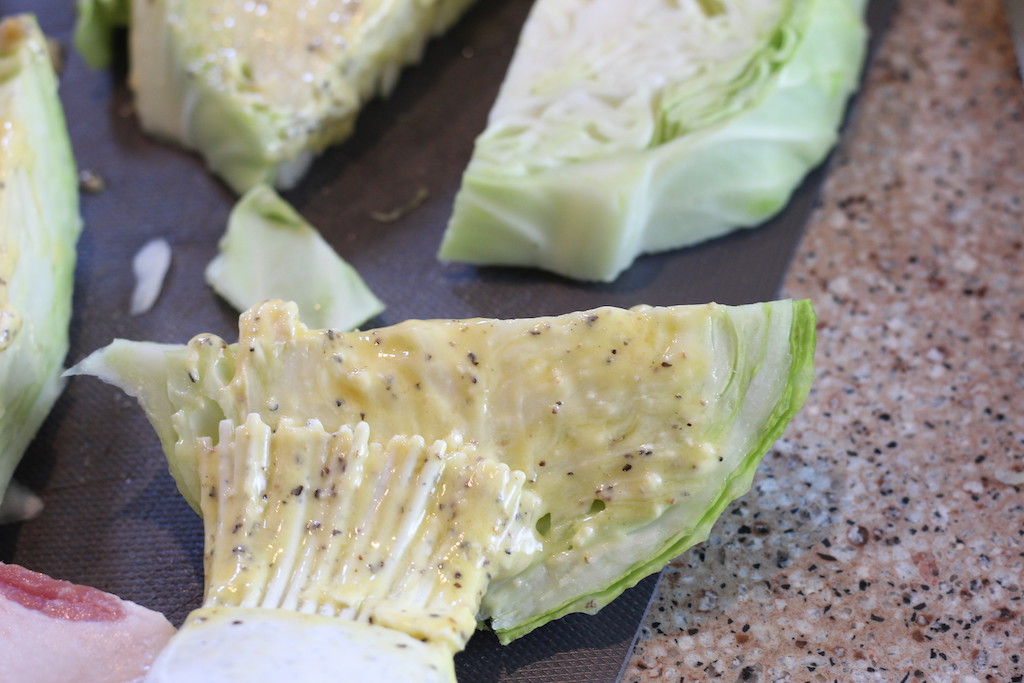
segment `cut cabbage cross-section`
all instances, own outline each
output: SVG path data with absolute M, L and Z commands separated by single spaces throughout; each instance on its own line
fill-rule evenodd
M 130 81 L 141 126 L 150 133 L 198 151 L 214 172 L 240 193 L 262 182 L 285 188 L 294 185 L 305 172 L 314 155 L 351 134 L 358 111 L 371 96 L 390 94 L 403 67 L 419 60 L 426 42 L 452 25 L 472 0 L 302 0 L 294 3 L 269 0 L 129 0 L 106 0 L 80 0 L 80 23 L 76 33 L 79 50 L 96 65 L 109 60 L 109 24 L 129 19 Z
M 57 90 L 58 85 L 46 41 L 34 17 L 20 14 L 0 22 L 0 499 L 20 459 L 64 387 L 60 375 L 67 351 L 77 240 L 81 228 L 76 167 Z
M 757 225 L 781 209 L 808 170 L 820 162 L 834 143 L 847 98 L 857 84 L 866 46 L 863 0 L 634 0 L 539 0 L 532 10 L 485 130 L 478 138 L 440 250 L 441 259 L 482 264 L 533 266 L 583 280 L 612 280 L 641 254 L 690 245 L 738 228 Z
M 269 606 L 349 619 L 373 612 L 374 623 L 418 638 L 425 614 L 474 614 L 507 642 L 569 612 L 593 612 L 706 536 L 726 505 L 749 488 L 757 464 L 802 404 L 811 383 L 815 322 L 810 302 L 780 301 L 742 306 L 606 307 L 559 316 L 509 320 L 414 320 L 362 333 L 307 329 L 298 319 L 295 305 L 271 301 L 242 314 L 238 344 L 200 334 L 185 347 L 119 340 L 89 356 L 71 372 L 96 375 L 137 397 L 157 430 L 180 491 L 218 533 L 208 539 L 208 574 L 212 586 L 230 583 L 232 600 L 249 590 L 230 582 L 249 579 L 233 562 L 248 564 L 253 547 L 273 557 L 280 580 L 261 569 L 260 596 L 275 594 Z M 243 542 L 263 507 L 278 518 L 268 527 L 286 530 L 279 541 Z M 402 573 L 431 565 L 419 558 L 457 555 L 470 563 L 441 579 L 432 569 L 412 577 Z M 480 487 L 455 504 L 432 492 L 461 486 Z M 397 576 L 421 602 L 393 599 Z M 246 494 L 239 487 L 245 472 L 255 478 Z M 430 474 L 420 464 L 444 452 Z M 436 598 L 457 612 L 428 607 Z M 380 578 L 376 585 L 364 573 L 372 565 Z M 226 447 L 232 459 L 210 459 Z M 453 533 L 466 543 L 452 552 Z M 459 645 L 464 625 L 447 642 Z M 251 562 L 266 568 L 266 555 Z

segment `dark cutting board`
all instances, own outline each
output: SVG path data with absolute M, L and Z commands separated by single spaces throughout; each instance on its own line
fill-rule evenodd
M 514 317 L 556 314 L 608 304 L 746 303 L 775 297 L 828 165 L 810 175 L 783 213 L 756 230 L 742 231 L 693 248 L 642 258 L 613 284 L 583 284 L 532 270 L 441 265 L 434 256 L 475 137 L 481 131 L 531 2 L 524 0 L 481 1 L 447 36 L 431 44 L 422 64 L 406 71 L 391 99 L 371 103 L 360 116 L 354 139 L 324 154 L 288 199 L 362 275 L 388 308 L 372 325 L 391 324 L 409 318 Z M 235 197 L 191 155 L 145 138 L 137 126 L 126 85 L 124 60 L 106 72 L 89 70 L 71 47 L 73 0 L 0 0 L 0 14 L 35 11 L 44 30 L 66 48 L 61 93 L 79 166 L 101 176 L 106 190 L 81 197 L 86 228 L 80 240 L 69 365 L 116 338 L 183 343 L 198 332 L 213 332 L 231 341 L 237 337 L 237 315 L 205 286 L 202 271 L 213 256 Z M 87 377 L 71 380 L 16 475 L 45 498 L 44 514 L 30 522 L 0 528 L 0 559 L 111 592 L 165 613 L 176 624 L 201 602 L 203 525 L 178 495 L 151 427 L 135 404 L 113 388 Z M 502 649 L 491 633 L 478 633 L 457 660 L 460 681 L 607 682 L 618 680 L 657 580 L 651 576 L 595 616 L 574 615 L 546 626 Z M 160 298 L 152 311 L 135 318 L 127 313 L 133 282 L 130 259 L 154 236 L 169 240 L 174 258 Z M 876 39 L 892 10 L 892 2 L 875 0 L 869 13 Z M 394 222 L 379 222 L 373 214 L 403 207 L 425 191 L 425 201 Z

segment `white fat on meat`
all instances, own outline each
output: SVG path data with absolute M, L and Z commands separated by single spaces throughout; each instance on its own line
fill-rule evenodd
M 153 660 L 176 630 L 162 614 L 98 589 L 58 580 L 16 565 L 0 563 L 0 678 L 21 683 L 50 683 L 54 681 L 75 681 L 79 683 L 121 683 L 144 679 Z

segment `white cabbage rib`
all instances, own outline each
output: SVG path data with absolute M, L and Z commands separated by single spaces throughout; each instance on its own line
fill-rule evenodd
M 521 570 L 542 547 L 533 529 L 538 499 L 524 490 L 525 474 L 477 453 L 477 448 L 455 437 L 428 443 L 420 436 L 391 435 L 385 442 L 377 442 L 365 421 L 328 433 L 319 421 L 283 419 L 273 428 L 252 412 L 239 424 L 227 418 L 219 423 L 217 442 L 206 436 L 180 446 L 197 452 L 205 531 L 206 597 L 154 665 L 151 683 L 192 683 L 196 680 L 261 680 L 285 673 L 303 681 L 365 680 L 378 675 L 391 682 L 455 681 L 452 658 L 474 633 L 481 599 L 491 581 Z M 256 649 L 240 655 L 238 647 Z

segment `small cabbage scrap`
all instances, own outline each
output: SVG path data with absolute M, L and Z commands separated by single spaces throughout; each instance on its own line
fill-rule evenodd
M 155 303 L 161 291 L 163 283 L 171 262 L 171 247 L 165 238 L 154 238 L 146 243 L 133 257 L 132 267 L 136 283 L 131 299 L 130 310 L 131 315 L 140 315 L 150 310 Z
M 58 86 L 47 43 L 32 15 L 17 15 L 0 22 L 0 184 L 0 498 L 7 487 L 16 466 L 62 390 L 60 374 L 67 351 L 77 239 L 81 229 L 76 167 L 58 94 Z M 38 511 L 38 505 L 24 509 Z
M 236 204 L 229 218 L 227 231 L 220 242 L 220 252 L 206 268 L 206 280 L 217 292 L 241 312 L 267 299 L 282 299 L 296 302 L 303 318 L 316 327 L 350 330 L 381 313 L 385 306 L 371 291 L 353 267 L 342 259 L 310 224 L 269 186 L 257 185 Z
M 821 162 L 835 142 L 847 99 L 856 87 L 867 47 L 863 0 L 634 0 L 539 0 L 532 10 L 485 130 L 478 138 L 439 252 L 441 260 L 486 264 L 532 266 L 582 280 L 612 281 L 641 254 L 667 250 L 707 240 L 740 227 L 756 226 L 780 210 L 808 171 Z

